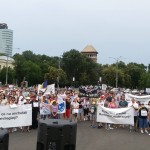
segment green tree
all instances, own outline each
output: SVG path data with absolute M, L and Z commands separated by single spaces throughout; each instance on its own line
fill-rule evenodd
M 14 74 L 14 69 L 13 69 L 9 67 L 8 66 L 8 71 L 7 78 L 8 76 L 7 81 L 8 84 L 12 84 L 15 83 L 14 77 L 15 73 Z M 5 84 L 6 82 L 6 67 L 3 67 L 0 71 L 0 78 L 2 83 Z
M 29 85 L 34 85 L 40 82 L 39 81 L 39 80 L 41 76 L 41 71 L 40 67 L 36 64 L 32 62 L 29 60 L 30 61 L 26 61 L 23 63 L 22 70 L 23 74 L 27 81 L 28 81 Z
M 143 73 L 139 82 L 139 85 L 141 89 L 145 88 L 143 89 L 148 88 L 150 87 L 150 73 L 148 71 L 147 73 Z
M 143 64 L 131 63 L 127 64 L 127 66 L 126 71 L 129 76 L 130 76 L 131 80 L 130 79 L 131 84 L 131 88 L 137 88 L 141 85 L 139 83 L 141 79 L 142 75 L 142 74 L 146 72 L 145 67 Z
M 51 84 L 56 83 L 57 85 L 58 81 L 58 77 L 59 79 L 59 83 L 62 84 L 60 83 L 65 83 L 66 79 L 66 74 L 62 69 L 58 69 L 54 67 L 50 66 L 49 66 L 48 70 L 48 74 L 47 72 L 44 77 L 46 81 L 47 79 L 48 81 L 48 83 Z

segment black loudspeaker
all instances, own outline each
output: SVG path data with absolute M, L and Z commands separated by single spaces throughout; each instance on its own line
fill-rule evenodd
M 7 130 L 5 129 L 0 129 L 0 150 L 8 150 L 8 146 L 9 148 L 8 144 L 9 146 L 9 134 Z
M 48 119 L 46 120 L 40 120 L 39 122 L 38 131 L 37 146 L 37 150 L 75 150 L 76 148 L 76 137 L 77 127 L 77 123 L 66 120 L 58 119 Z

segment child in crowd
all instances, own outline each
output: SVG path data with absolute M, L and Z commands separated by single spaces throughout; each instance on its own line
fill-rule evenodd
M 51 118 L 54 119 L 58 119 L 58 107 L 56 101 L 53 101 L 51 108 Z

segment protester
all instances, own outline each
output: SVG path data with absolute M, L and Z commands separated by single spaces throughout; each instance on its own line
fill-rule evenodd
M 148 120 L 147 122 L 148 113 L 148 109 L 144 106 L 144 102 L 143 104 L 142 102 L 141 107 L 139 110 L 139 124 L 140 132 L 143 134 L 145 130 L 145 133 L 149 134 L 147 130 L 148 126 Z
M 82 102 L 81 98 L 78 97 L 77 101 L 79 104 L 79 111 L 78 116 L 79 114 L 79 120 L 82 121 L 82 117 L 83 107 L 83 100 Z
M 90 112 L 90 116 L 91 124 L 90 126 L 93 128 L 97 127 L 96 126 L 96 103 L 93 99 L 92 102 L 90 106 L 90 110 L 89 108 Z
M 105 96 L 103 95 L 102 94 L 97 102 L 97 106 L 104 106 L 105 100 Z M 102 128 L 103 126 L 101 122 L 98 122 L 98 129 Z
M 57 101 L 53 101 L 51 108 L 51 118 L 54 119 L 58 119 L 58 106 L 56 102 Z
M 30 132 L 30 126 L 26 126 L 22 127 L 22 132 L 26 132 L 24 131 L 29 132 Z M 23 104 L 27 105 L 25 104 L 30 104 L 30 97 L 27 97 L 25 98 L 26 102 Z
M 72 120 L 76 122 L 77 122 L 77 115 L 79 111 L 79 103 L 77 102 L 77 98 L 79 97 L 75 97 L 73 101 L 74 102 L 71 102 L 72 116 Z
M 147 117 L 148 121 L 148 130 L 150 130 L 150 100 L 148 103 L 148 108 L 147 106 L 148 110 L 148 119 Z
M 13 109 L 17 107 L 17 105 L 15 103 L 16 100 L 15 97 L 11 97 L 11 99 L 9 105 L 11 109 Z M 10 128 L 8 129 L 9 133 L 11 133 L 15 131 L 17 131 L 17 129 L 15 128 Z
M 129 102 L 128 107 L 132 107 L 134 110 L 134 131 L 137 131 L 137 127 L 138 117 L 138 107 L 139 107 L 134 98 L 132 98 L 130 104 Z M 132 127 L 130 124 L 130 133 L 132 128 Z
M 84 120 L 88 120 L 88 119 L 89 115 L 88 117 L 89 112 L 89 108 L 90 104 L 88 96 L 87 98 L 86 96 L 83 102 L 84 116 Z
M 47 99 L 45 95 L 44 94 L 41 98 L 41 95 L 39 101 L 40 99 L 39 103 L 40 102 L 44 105 L 45 104 L 49 104 L 49 100 Z M 46 117 L 49 117 L 45 114 L 41 114 L 40 116 L 42 120 L 43 118 L 45 121 Z
M 115 102 L 115 99 L 113 97 L 110 103 L 109 101 L 108 108 L 117 108 L 117 106 Z
M 128 106 L 128 104 L 126 100 L 125 99 L 125 95 L 123 94 L 121 98 L 121 102 L 120 100 L 118 108 L 119 107 L 120 108 L 124 108 Z
M 3 93 L 1 93 L 0 100 L 0 105 L 2 105 L 0 106 L 7 105 L 8 102 L 6 98 L 5 99 L 5 94 Z
M 64 114 L 64 118 L 66 119 L 70 119 L 71 109 L 71 105 L 70 94 L 68 93 L 65 99 L 66 105 L 66 110 Z
M 115 99 L 113 98 L 112 98 L 110 103 L 109 101 L 108 108 L 114 109 L 118 107 L 117 106 L 115 102 Z M 113 130 L 114 128 L 113 129 L 112 124 L 109 123 L 109 125 L 108 123 L 106 129 L 109 130 Z
M 112 97 L 113 93 L 111 92 L 109 92 L 106 98 L 106 102 L 110 103 L 112 101 Z
M 32 124 L 31 129 L 37 129 L 38 125 L 38 116 L 39 108 L 38 101 L 36 99 L 36 94 L 33 95 L 32 93 L 30 104 L 32 104 Z

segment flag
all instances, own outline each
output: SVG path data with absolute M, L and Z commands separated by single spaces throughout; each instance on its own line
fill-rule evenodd
M 46 88 L 48 84 L 48 83 L 47 79 L 44 83 L 43 81 L 43 88 Z

